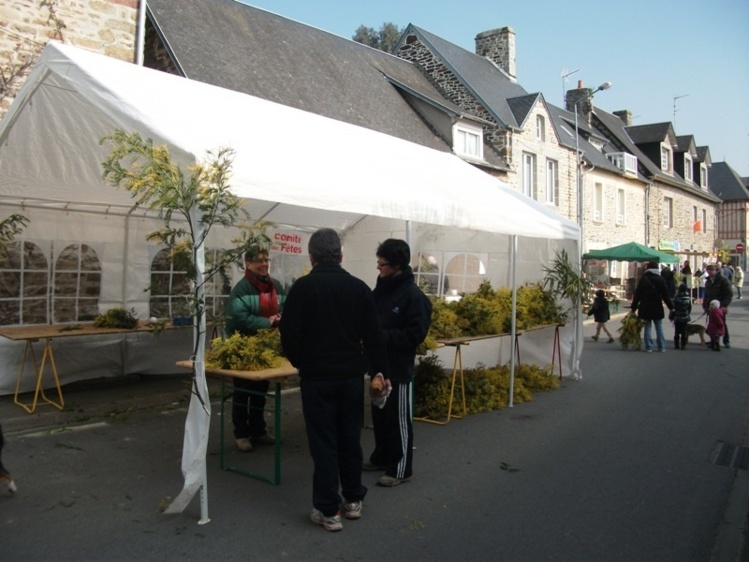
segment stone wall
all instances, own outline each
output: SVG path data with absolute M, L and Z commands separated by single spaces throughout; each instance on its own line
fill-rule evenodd
M 107 56 L 131 62 L 135 61 L 135 49 L 138 0 L 47 0 L 43 6 L 39 0 L 0 0 L 0 69 L 5 79 L 18 73 L 18 79 L 12 80 L 0 94 L 0 118 L 4 114 L 28 73 L 28 69 L 24 72 L 17 72 L 25 63 L 34 62 L 48 41 L 53 40 L 101 53 Z
M 503 27 L 503 28 L 486 31 L 478 34 L 475 38 L 475 53 L 480 56 L 488 58 L 512 79 L 515 80 L 516 74 L 515 31 L 510 27 Z
M 493 123 L 493 118 L 473 95 L 439 59 L 424 45 L 420 42 L 416 36 L 410 35 L 394 55 L 414 63 L 438 90 L 445 97 L 468 113 L 482 118 Z M 495 147 L 506 159 L 509 155 L 505 153 L 508 142 L 504 132 L 496 126 L 488 126 L 484 128 L 484 140 Z

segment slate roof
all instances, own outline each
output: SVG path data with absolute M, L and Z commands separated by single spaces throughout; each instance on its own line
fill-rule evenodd
M 244 93 L 377 131 L 442 151 L 451 151 L 451 147 L 430 128 L 409 105 L 407 98 L 387 77 L 406 85 L 425 99 L 432 99 L 460 114 L 460 109 L 444 99 L 413 64 L 388 54 L 321 30 L 233 0 L 190 1 L 174 0 L 148 0 L 148 16 L 170 51 L 181 73 L 186 77 Z M 279 124 L 289 128 L 289 143 L 294 144 L 293 124 Z
M 691 194 L 715 203 L 719 202 L 718 198 L 708 191 L 703 190 L 692 182 L 687 182 L 677 175 L 669 175 L 662 172 L 659 165 L 657 165 L 639 149 L 636 143 L 660 142 L 672 131 L 670 123 L 625 127 L 624 122 L 617 116 L 595 107 L 593 115 L 600 128 L 612 144 L 620 151 L 627 152 L 637 157 L 641 172 L 647 178 L 678 187 Z M 633 133 L 636 138 L 631 138 Z
M 710 155 L 709 146 L 696 146 L 697 156 L 697 162 L 703 162 L 709 166 L 712 164 Z
M 513 115 L 518 126 L 522 127 L 536 102 L 542 97 L 540 94 L 536 93 L 513 98 L 507 100 L 507 103 Z
M 687 153 L 695 157 L 697 154 L 696 146 L 693 135 L 684 135 L 682 136 L 677 136 L 676 139 L 677 146 L 676 148 L 676 152 Z
M 669 136 L 669 132 L 673 135 L 671 124 L 670 122 L 625 127 L 627 132 L 632 141 L 636 144 L 641 144 L 657 142 L 661 142 Z
M 749 200 L 749 192 L 743 180 L 736 171 L 731 168 L 726 162 L 714 162 L 710 170 L 710 176 L 709 184 L 710 190 L 723 201 Z
M 607 140 L 594 129 L 590 128 L 584 120 L 578 119 L 578 129 L 580 133 L 579 146 L 584 161 L 593 166 L 620 175 L 624 173 L 607 158 L 606 154 L 613 152 L 622 152 L 620 150 L 605 146 L 603 152 L 588 142 L 587 138 L 596 137 L 603 142 Z M 559 142 L 563 146 L 572 150 L 576 150 L 575 133 L 575 114 L 562 108 L 546 103 L 546 106 Z
M 461 82 L 481 103 L 484 107 L 500 125 L 520 129 L 520 125 L 507 100 L 527 95 L 527 91 L 501 71 L 492 61 L 460 47 L 412 24 L 408 25 L 401 38 L 402 42 L 407 35 L 413 33 L 444 63 Z

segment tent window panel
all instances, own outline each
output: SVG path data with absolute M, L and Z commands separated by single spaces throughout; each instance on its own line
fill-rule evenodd
M 55 263 L 54 284 L 53 317 L 55 322 L 68 322 L 89 321 L 94 319 L 98 313 L 98 301 L 101 291 L 101 265 L 95 250 L 86 244 L 72 244 L 65 247 L 58 256 Z
M 0 324 L 4 325 L 25 324 L 48 324 L 48 281 L 47 260 L 41 248 L 30 242 L 11 242 L 0 254 L 0 295 L 1 303 Z
M 167 318 L 172 316 L 170 309 L 170 299 L 167 297 L 159 298 L 161 297 L 152 297 L 149 304 L 150 308 L 150 315 L 159 318 Z
M 26 272 L 23 277 L 23 293 L 24 297 L 36 297 L 46 295 L 47 291 L 47 272 Z
M 488 261 L 488 255 L 484 254 L 453 254 L 448 260 L 445 269 L 445 281 L 450 286 L 449 295 L 456 296 L 462 293 L 471 293 L 476 292 L 481 284 L 486 278 L 486 270 L 485 265 Z
M 54 295 L 70 295 L 76 293 L 77 285 L 77 275 L 74 273 L 57 273 L 55 277 L 54 290 Z
M 170 318 L 174 316 L 187 314 L 186 307 L 187 299 L 191 294 L 190 281 L 186 271 L 182 270 L 176 265 L 169 249 L 164 248 L 155 255 L 151 265 L 151 275 L 149 309 L 149 315 L 161 318 Z
M 41 299 L 24 299 L 22 303 L 22 324 L 43 324 L 47 323 L 47 298 Z
M 9 325 L 20 324 L 20 313 L 18 305 L 18 301 L 6 301 L 0 300 L 0 325 Z
M 0 271 L 0 299 L 15 298 L 20 298 L 21 274 L 19 271 Z
M 215 322 L 223 324 L 226 306 L 231 289 L 231 282 L 226 271 L 222 272 L 217 270 L 213 276 L 207 281 L 204 287 L 206 319 L 210 322 Z M 207 249 L 205 257 L 206 269 L 209 271 L 213 270 L 216 264 L 220 262 L 223 254 L 223 250 L 213 249 Z
M 417 285 L 427 294 L 436 295 L 441 295 L 450 288 L 446 278 L 442 279 L 441 275 L 440 260 L 435 253 L 420 252 L 413 255 L 411 264 L 415 275 Z

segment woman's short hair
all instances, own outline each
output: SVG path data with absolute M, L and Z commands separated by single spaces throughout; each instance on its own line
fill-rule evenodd
M 391 238 L 384 241 L 377 247 L 376 255 L 384 259 L 391 264 L 402 269 L 409 265 L 411 260 L 410 247 L 404 240 Z
M 246 262 L 250 262 L 254 260 L 258 255 L 263 254 L 267 257 L 269 254 L 268 248 L 260 244 L 252 244 L 245 253 L 244 258 Z

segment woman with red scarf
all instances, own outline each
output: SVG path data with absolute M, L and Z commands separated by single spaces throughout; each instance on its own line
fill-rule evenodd
M 245 276 L 235 286 L 231 292 L 227 308 L 226 331 L 228 337 L 238 332 L 244 335 L 253 336 L 260 330 L 277 326 L 280 321 L 285 295 L 281 284 L 270 278 L 269 271 L 270 261 L 268 249 L 254 244 L 245 254 Z M 234 391 L 232 418 L 237 446 L 241 451 L 247 452 L 252 451 L 253 444 L 274 444 L 274 438 L 266 432 L 264 410 L 269 381 L 248 381 L 244 379 L 234 379 L 234 387 L 240 391 Z

